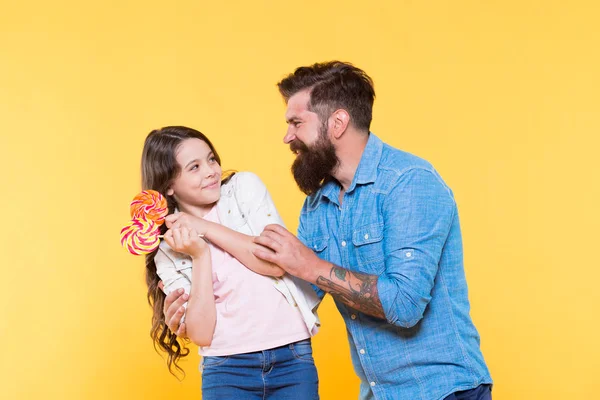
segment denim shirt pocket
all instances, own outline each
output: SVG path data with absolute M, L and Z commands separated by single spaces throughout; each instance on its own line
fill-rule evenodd
M 384 262 L 383 241 L 383 232 L 384 224 L 379 222 L 365 225 L 353 230 L 352 237 L 352 242 L 355 247 L 356 255 L 361 271 L 381 273 L 385 268 Z
M 308 246 L 312 249 L 314 253 L 322 259 L 327 260 L 328 256 L 328 248 L 329 236 L 320 236 L 318 237 L 311 238 L 306 241 Z

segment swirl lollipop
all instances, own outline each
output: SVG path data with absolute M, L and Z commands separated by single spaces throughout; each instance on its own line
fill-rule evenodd
M 139 255 L 148 254 L 155 250 L 160 245 L 159 234 L 161 225 L 152 220 L 144 218 L 134 218 L 130 223 L 123 227 L 121 231 L 120 238 L 121 243 L 132 255 Z
M 133 200 L 130 204 L 130 212 L 132 219 L 146 219 L 154 221 L 159 225 L 163 224 L 168 211 L 167 201 L 163 195 L 157 191 L 151 190 L 145 190 L 135 196 Z

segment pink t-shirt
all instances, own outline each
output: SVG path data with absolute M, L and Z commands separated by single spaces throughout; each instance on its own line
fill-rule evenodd
M 275 288 L 272 278 L 255 273 L 247 268 L 231 255 L 215 245 L 210 244 L 212 264 L 213 285 L 216 307 L 216 325 L 211 346 L 199 347 L 199 353 L 204 356 L 221 356 L 244 353 L 269 349 L 308 338 L 310 335 L 298 307 L 288 302 L 282 293 Z M 220 223 L 216 206 L 204 218 L 210 221 Z

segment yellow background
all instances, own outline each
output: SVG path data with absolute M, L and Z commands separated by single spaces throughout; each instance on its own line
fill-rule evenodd
M 600 221 L 599 147 L 600 115 L 600 8 L 595 1 L 304 1 L 292 2 L 138 1 L 3 1 L 0 8 L 0 159 L 2 208 L 0 317 L 0 397 L 4 399 L 199 399 L 198 356 L 191 356 L 184 364 L 188 377 L 181 383 L 172 377 L 149 340 L 150 312 L 145 299 L 142 258 L 133 257 L 119 246 L 119 230 L 128 219 L 128 204 L 139 188 L 139 164 L 143 138 L 153 128 L 180 123 L 200 129 L 212 138 L 228 168 L 254 171 L 265 180 L 287 224 L 294 230 L 303 199 L 288 170 L 293 157 L 283 142 L 285 110 L 274 83 L 298 66 L 329 59 L 350 60 L 374 77 L 377 93 L 372 130 L 389 143 L 430 160 L 454 190 L 461 212 L 472 315 L 482 337 L 482 348 L 495 382 L 494 399 L 591 399 L 599 395 L 600 350 L 598 334 L 600 259 L 596 250 Z M 320 309 L 324 325 L 314 344 L 323 400 L 354 399 L 359 389 L 350 365 L 344 326 L 330 299 Z

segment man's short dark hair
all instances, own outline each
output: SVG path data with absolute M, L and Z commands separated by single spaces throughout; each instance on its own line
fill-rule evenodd
M 317 113 L 322 121 L 327 118 L 337 109 L 345 109 L 350 115 L 351 123 L 356 129 L 369 131 L 372 118 L 372 108 L 375 97 L 375 93 L 372 79 L 362 70 L 349 63 L 337 61 L 329 61 L 298 68 L 278 83 L 279 90 L 286 102 L 296 93 L 306 90 L 310 92 L 309 110 Z

